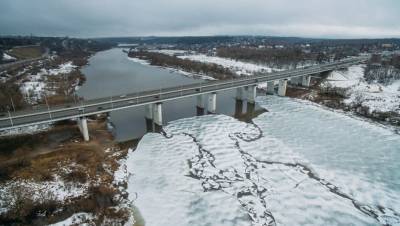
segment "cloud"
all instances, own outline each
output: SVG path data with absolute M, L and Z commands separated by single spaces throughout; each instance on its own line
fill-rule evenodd
M 17 0 L 1 0 L 0 5 L 0 34 L 25 34 L 87 37 L 104 36 L 134 36 L 157 35 L 221 35 L 225 34 L 301 36 L 314 37 L 400 37 L 400 16 L 398 12 L 400 8 L 400 2 L 396 0 L 323 0 L 205 0 L 68 0 L 37 0 L 33 1 Z

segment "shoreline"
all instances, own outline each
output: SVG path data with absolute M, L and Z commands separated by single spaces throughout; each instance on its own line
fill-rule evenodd
M 172 67 L 168 67 L 164 66 L 153 65 L 149 62 L 147 60 L 139 59 L 141 58 L 131 57 L 127 56 L 128 60 L 129 60 L 133 62 L 138 63 L 145 66 L 149 66 L 166 70 L 174 72 L 190 78 L 206 80 L 211 80 L 209 81 L 218 80 L 210 76 L 199 74 L 191 72 L 188 72 L 184 70 Z
M 400 121 L 398 118 L 396 121 L 396 117 L 390 118 L 391 114 L 390 112 L 369 112 L 368 109 L 362 106 L 352 106 L 343 102 L 347 99 L 340 95 L 331 95 L 324 93 L 320 91 L 319 87 L 311 87 L 307 89 L 301 87 L 289 86 L 287 96 L 293 98 L 310 101 L 311 102 L 317 104 L 322 107 L 332 110 L 337 110 L 341 111 L 345 113 L 349 113 L 353 115 L 362 119 L 367 119 L 378 123 L 385 126 L 400 127 Z

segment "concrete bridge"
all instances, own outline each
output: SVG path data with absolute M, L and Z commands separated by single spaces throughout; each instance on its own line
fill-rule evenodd
M 89 100 L 64 105 L 52 106 L 42 106 L 34 110 L 12 112 L 8 112 L 0 120 L 0 131 L 41 124 L 54 122 L 71 119 L 77 119 L 79 127 L 85 140 L 89 141 L 89 134 L 86 117 L 102 113 L 107 113 L 118 110 L 141 106 L 145 106 L 146 110 L 146 118 L 157 126 L 162 126 L 163 122 L 162 111 L 162 106 L 163 102 L 176 99 L 197 96 L 197 101 L 196 105 L 198 109 L 205 111 L 206 108 L 209 113 L 215 113 L 217 107 L 216 98 L 217 92 L 232 89 L 236 89 L 236 98 L 239 100 L 247 100 L 248 103 L 254 103 L 256 96 L 256 88 L 258 84 L 267 82 L 267 93 L 271 94 L 275 94 L 275 81 L 278 81 L 277 95 L 285 97 L 288 79 L 293 83 L 299 84 L 306 87 L 310 85 L 310 80 L 311 76 L 334 70 L 346 68 L 354 64 L 358 64 L 368 59 L 365 57 L 357 57 L 306 68 L 276 72 L 227 80 L 222 80 L 207 82 L 203 81 L 197 84 L 193 84 L 143 92 L 112 97 Z

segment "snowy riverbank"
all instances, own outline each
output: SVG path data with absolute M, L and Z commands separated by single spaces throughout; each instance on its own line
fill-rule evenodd
M 152 65 L 147 60 L 139 59 L 140 58 L 127 57 L 130 61 L 144 65 L 146 65 L 161 68 L 167 70 L 168 70 L 171 72 L 175 72 L 183 75 L 189 77 L 198 79 L 209 80 L 215 80 L 214 78 L 206 75 L 193 73 L 178 69 L 170 67 L 164 67 Z
M 375 82 L 369 83 L 365 80 L 364 75 L 365 65 L 355 65 L 344 71 L 334 71 L 329 76 L 321 85 L 322 88 L 327 88 L 340 90 L 345 97 L 344 102 L 346 105 L 353 106 L 357 106 L 359 105 L 368 108 L 369 113 L 372 114 L 376 112 L 394 112 L 400 115 L 400 80 L 395 80 L 392 84 L 385 85 Z

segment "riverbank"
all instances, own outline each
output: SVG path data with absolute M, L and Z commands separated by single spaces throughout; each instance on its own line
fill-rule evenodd
M 400 83 L 396 81 L 389 85 L 385 85 L 377 83 L 367 83 L 364 78 L 364 65 L 354 65 L 347 70 L 335 71 L 314 81 L 312 86 L 308 88 L 300 87 L 292 85 L 288 87 L 287 96 L 302 99 L 309 100 L 318 104 L 334 109 L 352 113 L 360 117 L 367 118 L 386 125 L 400 126 Z
M 91 223 L 96 225 L 105 224 L 123 224 L 130 221 L 132 210 L 130 204 L 126 199 L 123 183 L 115 183 L 115 172 L 119 170 L 121 159 L 125 158 L 129 148 L 135 147 L 137 140 L 126 143 L 117 143 L 107 128 L 107 121 L 105 116 L 90 119 L 88 124 L 91 134 L 91 142 L 84 142 L 76 125 L 68 122 L 57 126 L 47 131 L 35 134 L 1 138 L 0 169 L 0 222 L 22 225 L 44 225 L 67 221 L 74 219 L 74 223 Z

